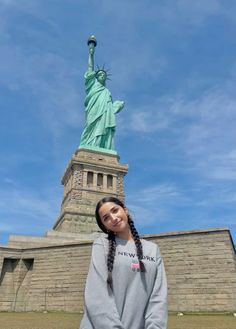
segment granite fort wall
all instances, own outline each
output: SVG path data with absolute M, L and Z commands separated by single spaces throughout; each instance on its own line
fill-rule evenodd
M 4 270 L 2 266 L 2 274 L 0 288 L 0 311 L 60 311 L 77 312 L 83 309 L 83 295 L 84 285 L 89 265 L 91 250 L 91 243 L 79 244 L 75 244 L 60 246 L 35 248 L 24 250 L 20 250 L 13 252 L 10 250 L 0 250 L 1 258 L 5 257 L 5 265 L 7 260 L 14 259 L 18 259 L 18 267 L 12 268 L 8 263 Z M 27 260 L 33 260 L 32 266 L 23 276 L 21 275 L 23 262 Z
M 220 312 L 227 311 L 231 312 L 236 310 L 236 261 L 235 250 L 229 230 L 225 229 L 214 229 L 212 230 L 200 230 L 185 232 L 181 232 L 152 236 L 145 236 L 150 240 L 158 243 L 164 259 L 168 282 L 168 298 L 170 311 L 188 311 L 193 312 L 216 311 Z
M 196 312 L 205 311 L 225 311 L 232 312 L 236 310 L 236 265 L 235 252 L 229 230 L 225 229 L 212 229 L 154 235 L 145 235 L 146 239 L 156 242 L 160 247 L 164 260 L 167 274 L 170 311 L 192 311 Z M 91 242 L 80 243 L 77 242 L 63 245 L 23 249 L 0 247 L 0 267 L 1 271 L 0 284 L 0 311 L 58 311 L 79 312 L 83 310 L 83 291 L 91 254 Z

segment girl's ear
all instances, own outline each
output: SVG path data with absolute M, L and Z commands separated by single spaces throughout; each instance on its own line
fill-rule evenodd
M 124 210 L 127 216 L 128 214 L 129 216 L 129 212 L 127 208 L 125 206 Z

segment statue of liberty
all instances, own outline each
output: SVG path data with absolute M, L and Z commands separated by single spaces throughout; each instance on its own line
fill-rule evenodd
M 114 151 L 114 138 L 116 123 L 115 114 L 122 110 L 124 103 L 123 101 L 113 101 L 110 91 L 106 88 L 105 84 L 108 77 L 108 74 L 104 67 L 94 71 L 94 53 L 97 42 L 95 36 L 91 36 L 88 40 L 89 54 L 88 65 L 88 69 L 85 74 L 85 89 L 86 93 L 85 102 L 85 118 L 86 116 L 85 126 L 82 134 L 79 148 L 97 149 L 102 148 L 108 150 Z

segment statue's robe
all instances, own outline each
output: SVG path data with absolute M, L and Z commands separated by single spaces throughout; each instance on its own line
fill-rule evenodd
M 85 110 L 86 120 L 84 129 L 81 138 L 80 146 L 92 146 L 104 148 L 109 149 L 114 149 L 114 136 L 116 124 L 115 119 L 115 115 L 121 108 L 121 102 L 117 101 L 113 103 L 111 94 L 109 90 L 96 79 L 96 71 L 87 71 L 85 74 L 85 88 L 86 92 L 85 105 Z

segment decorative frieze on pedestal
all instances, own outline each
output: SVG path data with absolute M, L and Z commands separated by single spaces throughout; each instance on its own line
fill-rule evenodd
M 125 196 L 124 191 L 124 177 L 128 170 L 128 164 L 119 164 L 119 157 L 118 155 L 84 149 L 79 149 L 72 157 L 68 165 L 62 178 L 62 183 L 64 186 L 64 193 L 62 202 L 60 215 L 54 226 L 53 230 L 64 232 L 92 234 L 99 231 L 94 216 L 95 206 L 100 199 L 105 196 L 114 196 L 124 200 Z

